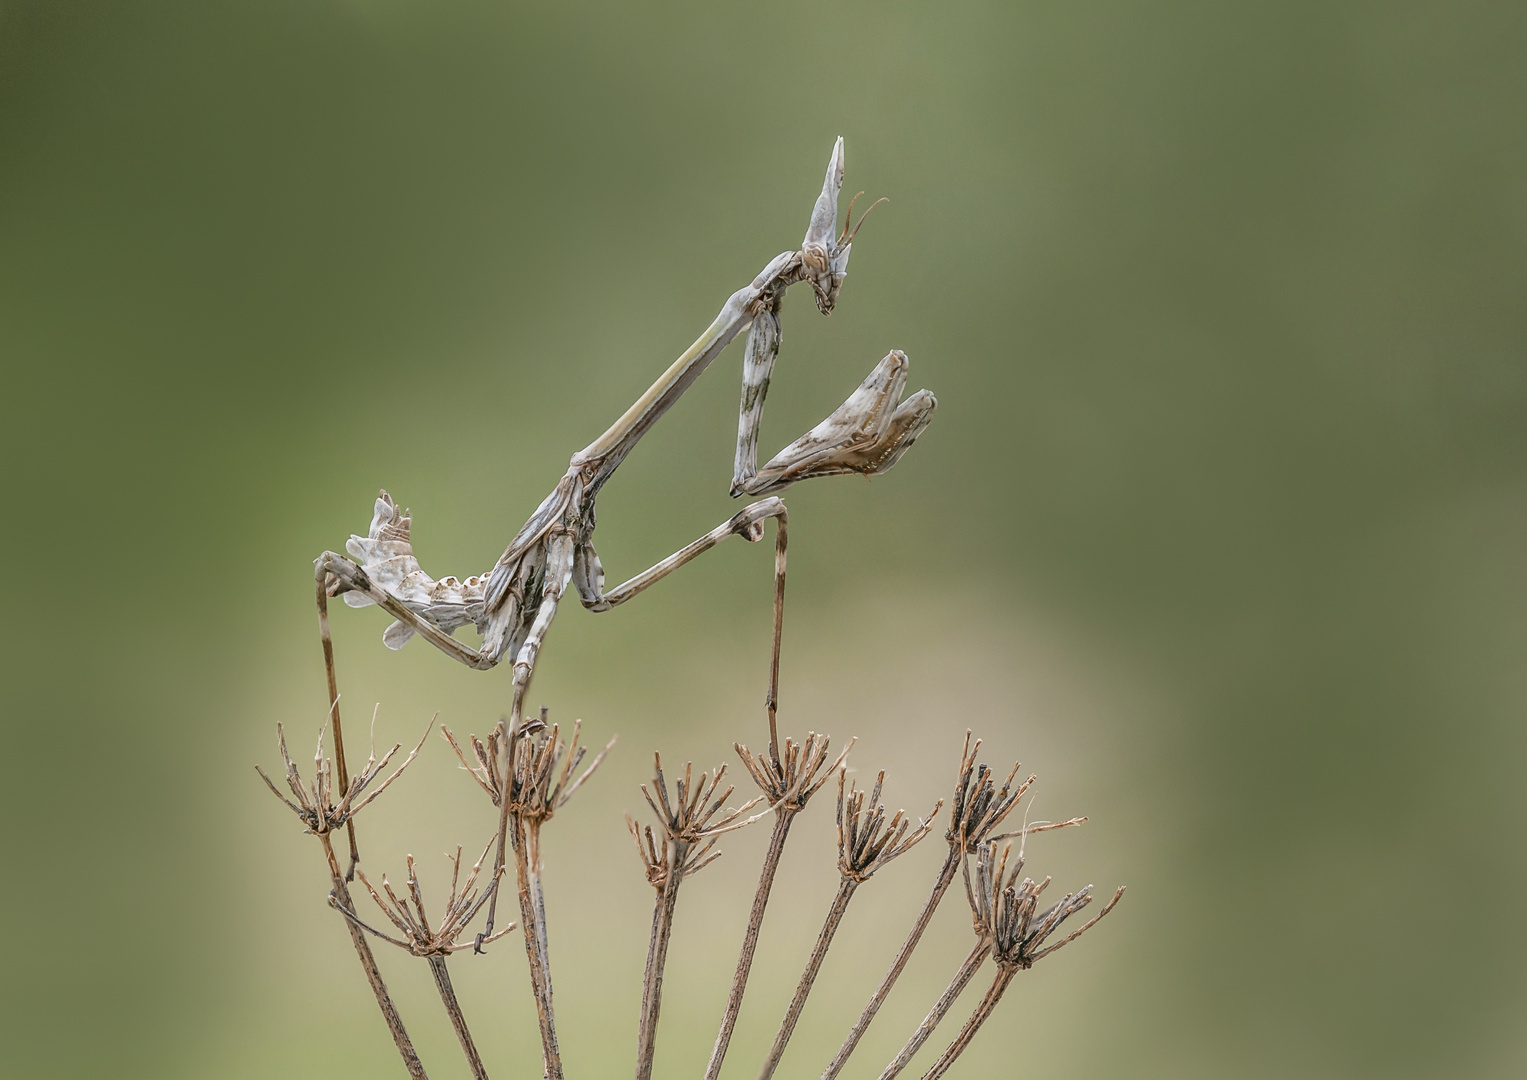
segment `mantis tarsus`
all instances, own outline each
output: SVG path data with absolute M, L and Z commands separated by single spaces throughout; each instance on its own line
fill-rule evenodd
M 894 350 L 881 360 L 841 407 L 758 469 L 757 433 L 780 340 L 780 311 L 785 290 L 798 281 L 810 282 L 821 313 L 830 314 L 837 300 L 858 226 L 837 228 L 838 198 L 843 178 L 843 139 L 837 139 L 800 249 L 775 256 L 750 284 L 731 295 L 709 327 L 605 433 L 570 459 L 568 469 L 487 573 L 462 580 L 429 578 L 414 556 L 409 538 L 409 517 L 382 491 L 367 535 L 350 537 L 346 556 L 326 551 L 316 561 L 317 592 L 332 704 L 336 704 L 326 599 L 342 594 L 351 607 L 379 605 L 397 620 L 384 631 L 384 643 L 397 650 L 416 634 L 464 665 L 484 671 L 512 656 L 512 700 L 507 728 L 511 742 L 523 730 L 525 698 L 542 643 L 570 583 L 587 609 L 600 613 L 619 605 L 730 536 L 760 541 L 768 518 L 776 520 L 773 647 L 767 699 L 771 752 L 777 759 L 776 710 L 787 540 L 786 504 L 773 494 L 802 479 L 847 473 L 878 474 L 892 467 L 930 421 L 937 400 L 923 389 L 900 401 L 909 367 L 905 354 Z M 636 444 L 738 334 L 747 332 L 732 496 L 766 496 L 674 554 L 611 590 L 604 588 L 604 571 L 592 543 L 597 493 Z M 483 637 L 476 649 L 454 639 L 454 630 L 472 624 Z M 336 708 L 336 755 L 346 783 Z M 352 833 L 352 871 L 357 856 Z

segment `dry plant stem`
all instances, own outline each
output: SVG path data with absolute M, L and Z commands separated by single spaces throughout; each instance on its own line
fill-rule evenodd
M 504 777 L 501 790 L 505 794 L 501 797 L 498 839 L 494 868 L 495 874 L 506 865 L 506 842 L 511 833 L 511 822 L 510 801 L 508 794 L 513 772 L 513 744 L 507 736 L 508 725 L 500 724 L 506 731 Z M 489 903 L 484 932 L 478 936 L 478 943 L 474 951 L 480 954 L 482 940 L 494 930 L 498 893 L 496 889 Z M 518 828 L 513 833 L 517 845 Z M 526 926 L 527 933 L 531 927 L 527 921 Z
M 936 1080 L 944 1075 L 968 1046 L 983 1023 L 989 1018 L 1009 984 L 1020 969 L 1017 964 L 999 964 L 995 978 L 969 1019 L 951 1044 L 924 1075 L 922 1080 Z
M 338 701 L 338 693 L 328 612 L 326 581 L 327 573 L 321 569 L 317 572 L 316 597 L 330 706 L 336 760 L 341 791 L 349 790 L 349 778 L 343 741 Z M 350 850 L 349 856 L 350 860 L 345 876 L 346 882 L 353 881 L 356 867 L 360 860 L 354 824 L 351 820 L 347 825 Z
M 400 1016 L 388 992 L 371 950 L 361 930 L 353 921 L 346 918 L 345 922 L 363 969 L 376 997 L 380 1009 L 410 1076 L 418 1080 L 427 1080 L 427 1074 L 407 1034 Z M 355 907 L 342 874 L 328 834 L 319 834 L 330 871 L 332 886 L 336 898 L 346 910 L 354 911 Z
M 439 993 L 475 1080 L 488 1080 L 488 1076 L 469 1031 L 450 979 L 444 956 L 429 956 L 428 961 Z
M 549 957 L 548 934 L 544 895 L 542 885 L 540 847 L 540 822 L 532 821 L 526 825 L 527 859 L 532 903 L 535 916 L 536 936 L 541 965 L 546 982 L 546 994 L 549 1005 L 552 998 L 551 971 Z
M 898 1055 L 879 1076 L 878 1080 L 893 1080 L 905 1067 L 931 1036 L 934 1031 L 990 953 L 991 949 L 990 942 L 977 943 L 955 974 L 949 985 Z
M 549 975 L 544 965 L 539 933 L 536 927 L 536 914 L 527 856 L 528 840 L 520 823 L 516 821 L 511 825 L 516 831 L 514 850 L 519 900 L 533 991 L 535 998 L 543 1050 L 543 1071 L 547 1080 L 562 1080 L 562 1068 L 555 1027 Z
M 777 809 L 775 823 L 765 858 L 721 1025 L 705 1075 L 705 1080 L 717 1080 L 733 1033 L 742 1002 L 765 911 L 782 852 L 796 809 L 787 804 Z
M 667 875 L 655 901 L 652 929 L 644 976 L 635 1074 L 636 1080 L 650 1080 L 654 1063 L 656 1035 L 660 1011 L 663 975 L 679 887 L 682 877 L 682 857 L 670 862 Z
M 960 848 L 952 844 L 945 862 L 934 884 L 929 897 L 887 973 L 822 1076 L 822 1080 L 832 1080 L 840 1073 L 908 962 L 960 865 Z
M 859 882 L 849 877 L 843 877 L 837 894 L 827 916 L 812 953 L 768 1055 L 760 1071 L 758 1080 L 771 1080 L 791 1037 L 832 940 Z

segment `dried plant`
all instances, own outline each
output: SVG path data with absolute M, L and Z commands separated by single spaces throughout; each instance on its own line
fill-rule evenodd
M 763 800 L 761 796 L 735 809 L 722 809 L 734 788 L 715 794 L 727 769 L 723 764 L 710 774 L 701 773 L 698 785 L 693 782 L 690 763 L 685 765 L 683 777 L 676 781 L 673 798 L 669 797 L 659 755 L 655 755 L 652 788 L 642 785 L 642 794 L 659 818 L 661 841 L 657 841 L 650 825 L 642 829 L 627 815 L 627 821 L 650 882 L 657 891 L 643 987 L 642 1004 L 638 1027 L 637 1079 L 644 1080 L 651 1076 L 661 1001 L 662 978 L 680 883 L 721 856 L 715 848 L 718 835 L 744 827 L 758 818 L 744 818 L 743 814 Z
M 853 896 L 873 875 L 930 835 L 945 799 L 920 821 L 881 805 L 884 771 L 867 792 L 846 779 L 852 740 L 832 759 L 828 736 L 811 733 L 800 743 L 777 731 L 788 513 L 775 493 L 800 480 L 850 473 L 877 475 L 893 466 L 928 425 L 937 401 L 925 390 L 901 400 L 908 368 L 906 355 L 893 349 L 839 408 L 763 466 L 756 466 L 759 425 L 779 346 L 782 299 L 790 284 L 808 282 L 823 315 L 837 303 L 859 223 L 836 224 L 844 157 L 839 138 L 799 250 L 783 252 L 727 301 L 709 328 L 601 437 L 571 458 L 568 470 L 487 572 L 461 580 L 427 576 L 412 552 L 409 514 L 381 491 L 366 536 L 351 536 L 345 556 L 326 551 L 315 563 L 315 587 L 334 753 L 328 758 L 320 732 L 314 778 L 305 782 L 289 756 L 282 725 L 276 727 L 289 797 L 261 770 L 266 785 L 319 841 L 332 879 L 328 903 L 339 912 L 409 1074 L 426 1076 L 367 944 L 372 936 L 426 961 L 473 1077 L 488 1076 L 451 983 L 447 959 L 463 953 L 469 963 L 517 925 L 494 929 L 499 888 L 513 866 L 529 979 L 537 1010 L 544 1078 L 561 1080 L 540 832 L 603 761 L 614 739 L 585 767 L 580 720 L 565 741 L 546 713 L 527 718 L 523 707 L 545 637 L 568 585 L 594 613 L 616 607 L 732 535 L 758 542 L 770 518 L 776 523 L 772 642 L 764 701 L 769 742 L 764 753 L 733 745 L 760 794 L 734 807 L 724 764 L 695 778 L 688 763 L 671 786 L 655 753 L 653 781 L 640 789 L 657 823 L 627 822 L 655 900 L 637 1027 L 636 1080 L 649 1080 L 654 1072 L 663 980 L 681 884 L 720 856 L 719 837 L 772 815 L 773 825 L 705 1077 L 718 1080 L 741 1009 L 776 873 L 793 822 L 829 780 L 837 776 L 837 892 L 757 1077 L 774 1077 Z M 461 847 L 455 849 L 450 887 L 437 920 L 430 919 L 412 855 L 401 891 L 383 876 L 378 890 L 361 870 L 355 816 L 397 780 L 423 746 L 424 739 L 380 782 L 400 743 L 349 775 L 327 604 L 338 595 L 351 607 L 379 606 L 393 617 L 382 638 L 394 650 L 418 635 L 467 666 L 483 671 L 511 658 L 510 712 L 483 738 L 440 732 L 498 814 L 497 833 L 463 877 Z M 977 940 L 943 993 L 881 1077 L 890 1080 L 909 1064 L 989 957 L 997 970 L 988 991 L 924 1080 L 942 1076 L 970 1043 L 1017 972 L 1074 940 L 1115 907 L 1122 887 L 1093 919 L 1061 940 L 1050 940 L 1092 897 L 1089 885 L 1041 911 L 1038 903 L 1050 880 L 1019 879 L 1028 835 L 1082 823 L 1081 817 L 998 833 L 1036 778 L 1019 779 L 1016 764 L 1002 780 L 978 758 L 981 743 L 965 732 L 944 834 L 947 850 L 925 902 L 884 976 L 821 1077 L 838 1076 L 902 973 L 957 872 L 962 872 Z M 765 496 L 684 548 L 610 591 L 592 541 L 595 496 L 637 442 L 734 338 L 747 331 L 732 495 Z M 357 876 L 386 920 L 381 930 L 362 919 L 347 887 Z M 347 833 L 349 862 L 342 870 L 331 836 L 342 827 Z M 453 632 L 470 625 L 482 636 L 478 649 L 456 641 Z
M 459 886 L 462 849 L 458 844 L 453 860 L 452 883 L 446 906 L 437 926 L 432 928 L 427 917 L 412 855 L 407 857 L 408 874 L 406 899 L 400 900 L 384 875 L 382 883 L 388 899 L 383 899 L 362 872 L 357 874 L 379 909 L 405 937 L 400 940 L 373 928 L 331 896 L 330 903 L 360 928 L 429 962 L 437 988 L 474 1077 L 485 1080 L 487 1074 L 470 1033 L 449 976 L 445 957 L 469 946 L 458 943 L 458 938 L 496 889 L 498 874 L 481 893 L 474 888 L 484 859 L 492 845 L 492 840 Z M 477 951 L 485 944 L 509 933 L 515 926 L 511 923 L 496 934 L 480 936 L 474 946 Z

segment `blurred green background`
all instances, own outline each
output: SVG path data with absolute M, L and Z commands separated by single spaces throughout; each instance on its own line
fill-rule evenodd
M 566 466 L 774 254 L 798 243 L 834 136 L 847 137 L 848 189 L 892 197 L 862 232 L 837 314 L 826 321 L 793 289 L 762 442 L 768 455 L 825 415 L 892 346 L 941 401 L 933 428 L 890 476 L 794 488 L 782 726 L 856 736 L 859 777 L 888 767 L 888 801 L 921 813 L 947 790 L 964 728 L 1041 775 L 1034 815 L 1091 814 L 1085 830 L 1034 841 L 1030 867 L 1064 886 L 1130 884 L 1126 901 L 1093 935 L 1021 977 L 955 1074 L 1173 1077 L 1514 1077 L 1527 1074 L 1522 768 L 1527 697 L 1527 7 L 1494 3 L 1085 3 L 528 5 L 462 0 L 71 3 L 0 2 L 0 461 L 6 498 L 2 700 L 0 1074 L 19 1077 L 402 1077 L 335 914 L 315 846 L 256 781 L 282 719 L 305 757 L 325 706 L 309 562 L 367 524 L 378 485 L 414 509 L 416 550 L 435 575 L 483 571 Z M 618 750 L 547 834 L 552 946 L 568 1075 L 619 1076 L 630 1064 L 651 897 L 622 824 L 654 750 L 707 767 L 760 740 L 769 607 L 768 551 L 726 546 L 615 614 L 562 614 L 531 696 Z M 726 518 L 740 359 L 734 346 L 646 440 L 600 498 L 599 548 L 615 582 Z M 711 1044 L 765 833 L 741 833 L 681 897 L 659 1048 L 659 1076 L 699 1075 Z M 421 645 L 387 653 L 379 614 L 336 610 L 338 670 L 355 731 L 378 701 L 377 740 L 415 739 L 434 710 L 457 731 L 486 731 L 507 704 L 508 671 L 473 674 Z M 815 1077 L 879 976 L 941 856 L 937 839 L 878 876 L 857 898 L 780 1074 Z M 743 1078 L 763 1055 L 835 886 L 830 805 L 821 803 L 792 838 L 726 1076 Z M 438 896 L 447 846 L 485 844 L 493 814 L 439 741 L 363 820 L 367 866 L 397 876 L 411 851 Z M 466 1006 L 494 1075 L 538 1074 L 522 948 L 510 939 L 487 959 L 454 962 Z M 875 1076 L 964 955 L 969 922 L 955 893 L 846 1076 Z M 466 1076 L 422 964 L 381 956 L 432 1076 Z

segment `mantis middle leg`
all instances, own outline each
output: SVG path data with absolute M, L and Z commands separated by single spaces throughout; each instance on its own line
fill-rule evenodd
M 782 500 L 771 497 L 749 505 L 716 528 L 608 592 L 603 591 L 603 571 L 591 545 L 585 544 L 577 556 L 572 577 L 585 607 L 594 612 L 603 612 L 623 603 L 731 536 L 740 536 L 751 543 L 761 540 L 764 534 L 764 522 L 772 517 L 776 523 L 772 639 L 769 684 L 766 699 L 770 733 L 770 753 L 777 761 L 778 755 L 777 725 L 776 721 L 788 536 L 786 507 Z

